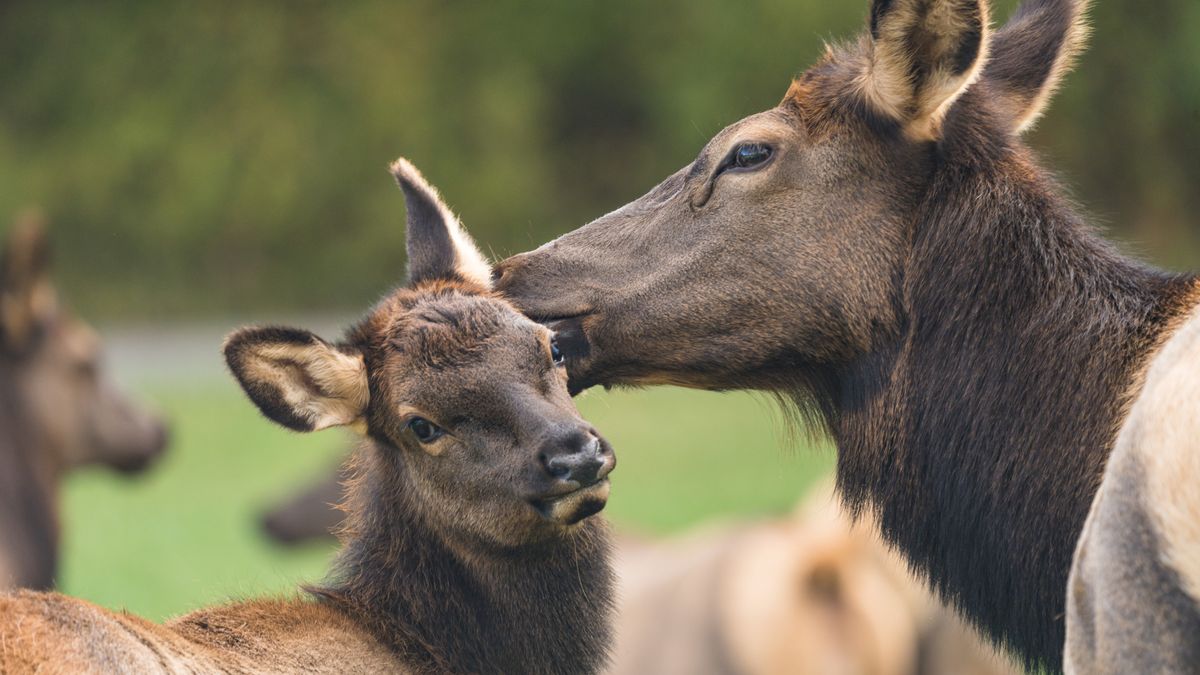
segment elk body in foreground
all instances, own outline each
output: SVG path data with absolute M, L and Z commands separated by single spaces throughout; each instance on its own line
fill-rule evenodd
M 252 401 L 272 420 L 300 432 L 345 425 L 365 434 L 351 485 L 343 547 L 330 580 L 305 599 L 252 601 L 196 611 L 161 626 L 55 594 L 20 593 L 0 599 L 0 672 L 27 672 L 49 664 L 65 671 L 190 672 L 596 672 L 608 648 L 611 576 L 604 525 L 592 516 L 605 505 L 614 455 L 574 408 L 551 334 L 490 292 L 488 267 L 437 195 L 403 159 L 392 168 L 408 200 L 409 286 L 387 296 L 336 345 L 296 328 L 249 328 L 236 332 L 225 342 L 226 361 Z
M 166 447 L 165 425 L 152 415 L 140 409 L 110 382 L 101 365 L 100 341 L 92 329 L 59 306 L 57 294 L 49 276 L 49 245 L 44 228 L 38 219 L 30 215 L 17 223 L 7 237 L 0 263 L 0 587 L 47 589 L 54 585 L 58 566 L 59 522 L 59 484 L 68 470 L 97 463 L 125 473 L 137 473 L 149 465 Z
M 1000 30 L 991 31 L 986 0 L 873 0 L 866 34 L 849 45 L 834 48 L 793 82 L 779 106 L 737 122 L 710 139 L 696 159 L 642 197 L 529 253 L 514 256 L 497 267 L 497 288 L 529 315 L 557 328 L 574 392 L 595 385 L 673 384 L 700 388 L 765 390 L 788 400 L 837 443 L 837 486 L 852 511 L 875 513 L 882 531 L 947 600 L 998 642 L 1017 651 L 1029 663 L 1061 668 L 1068 575 L 1073 553 L 1114 442 L 1150 360 L 1200 299 L 1195 277 L 1156 272 L 1118 253 L 1086 223 L 1020 138 L 1048 102 L 1085 40 L 1084 0 L 1027 0 Z M 1185 507 L 1194 519 L 1200 512 L 1199 498 Z

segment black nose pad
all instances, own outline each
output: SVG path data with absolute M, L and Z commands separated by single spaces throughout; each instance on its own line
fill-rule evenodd
M 599 473 L 605 464 L 600 440 L 590 433 L 573 434 L 569 442 L 559 444 L 557 450 L 541 453 L 541 459 L 547 473 L 553 478 L 564 481 L 574 481 L 585 487 L 596 483 L 599 479 Z

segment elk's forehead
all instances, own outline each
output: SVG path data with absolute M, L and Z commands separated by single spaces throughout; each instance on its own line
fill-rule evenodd
M 486 296 L 453 294 L 419 299 L 405 312 L 398 315 L 388 328 L 388 341 L 391 348 L 418 362 L 439 368 L 467 365 L 481 361 L 498 351 L 504 351 L 515 342 L 535 342 L 538 334 L 546 330 L 522 315 L 506 302 Z

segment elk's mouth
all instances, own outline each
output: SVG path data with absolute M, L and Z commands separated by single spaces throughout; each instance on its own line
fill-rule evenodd
M 563 525 L 573 525 L 599 512 L 605 507 L 611 488 L 610 481 L 605 478 L 596 483 L 567 493 L 536 498 L 529 502 L 539 516 L 548 521 Z

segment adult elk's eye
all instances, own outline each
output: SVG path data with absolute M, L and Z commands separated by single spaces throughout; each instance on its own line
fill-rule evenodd
M 418 417 L 414 417 L 408 423 L 408 427 L 420 442 L 425 444 L 430 443 L 438 439 L 444 434 L 444 430 L 426 419 Z
M 565 357 L 559 347 L 556 340 L 552 338 L 550 342 L 550 347 L 553 363 L 557 366 L 562 366 L 565 362 Z
M 772 148 L 768 145 L 761 143 L 744 143 L 735 148 L 730 167 L 737 169 L 750 169 L 764 164 L 772 155 Z

